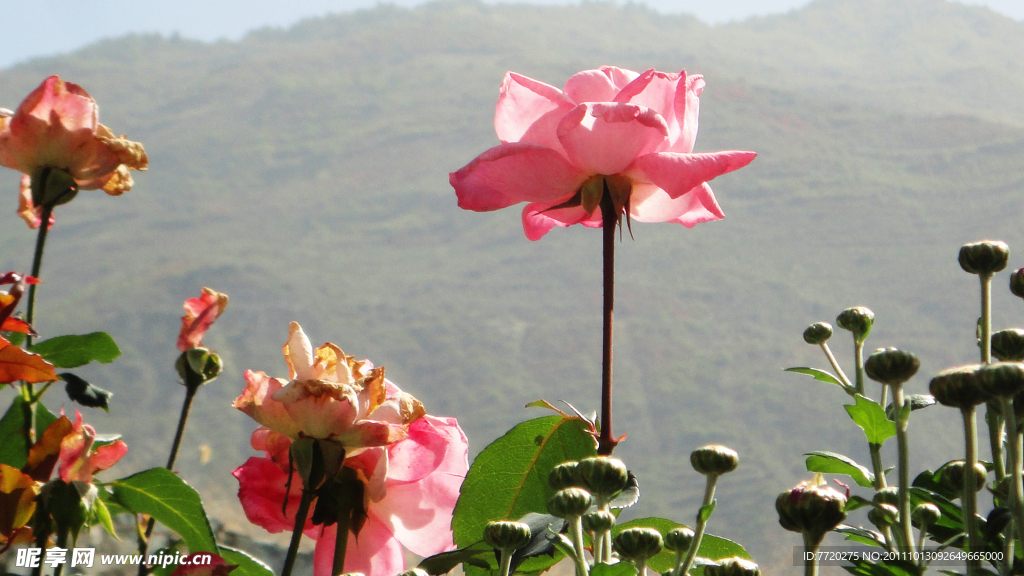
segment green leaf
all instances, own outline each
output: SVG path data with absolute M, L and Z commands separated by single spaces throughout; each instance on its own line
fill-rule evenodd
M 103 332 L 96 332 L 91 334 L 81 335 L 69 335 L 52 338 L 38 343 L 29 348 L 29 351 L 38 354 L 57 368 L 72 368 L 95 362 L 110 363 L 122 354 L 112 337 Z
M 0 421 L 0 463 L 20 469 L 26 464 L 28 453 L 25 440 L 25 421 L 24 409 L 26 404 L 20 395 L 13 399 L 11 405 Z M 36 403 L 34 416 L 36 439 L 41 438 L 43 433 L 50 424 L 57 419 L 42 403 Z
M 115 481 L 110 484 L 117 502 L 130 512 L 149 514 L 159 522 L 181 536 L 191 553 L 200 552 L 216 552 L 217 548 L 209 521 L 205 513 L 198 493 L 172 472 L 164 468 L 153 468 Z
M 709 534 L 705 534 L 697 553 L 698 557 L 715 560 L 737 556 L 748 560 L 752 559 L 744 548 L 736 542 Z M 625 529 L 635 527 L 645 527 L 652 528 L 660 532 L 663 537 L 671 530 L 678 527 L 685 527 L 685 525 L 661 518 L 650 517 L 635 520 L 620 524 L 612 528 L 613 537 Z M 675 567 L 676 554 L 667 550 L 663 550 L 648 561 L 648 566 L 659 574 Z
M 478 542 L 470 546 L 452 551 L 440 553 L 422 560 L 418 567 L 433 575 L 446 574 L 460 564 L 468 564 L 481 567 L 489 570 L 497 568 L 494 549 L 482 542 Z
M 238 567 L 231 572 L 231 576 L 274 576 L 273 570 L 266 564 L 260 560 L 241 550 L 223 545 L 219 545 L 219 555 L 229 564 L 237 565 Z
M 865 467 L 857 463 L 853 460 L 843 455 L 825 451 L 817 451 L 804 454 L 808 457 L 806 461 L 806 469 L 811 472 L 817 472 L 829 474 L 840 474 L 849 476 L 860 486 L 868 488 L 873 487 L 874 475 Z
M 812 377 L 816 380 L 840 386 L 842 389 L 846 390 L 847 386 L 837 377 L 829 372 L 815 368 L 805 367 L 792 367 L 784 369 L 784 371 L 804 374 Z
M 65 390 L 71 400 L 83 406 L 87 407 L 100 408 L 109 413 L 109 400 L 113 393 L 98 387 L 75 375 L 68 372 L 58 374 L 59 378 L 66 382 Z
M 620 562 L 616 564 L 610 564 L 600 563 L 593 566 L 590 571 L 591 576 L 634 576 L 638 574 L 637 568 L 630 562 Z
M 97 486 L 100 496 L 96 498 L 93 502 L 92 508 L 90 512 L 90 526 L 100 524 L 109 534 L 119 541 L 121 540 L 113 526 L 111 514 L 102 496 L 106 491 L 103 487 Z
M 855 527 L 847 525 L 841 525 L 832 531 L 845 535 L 847 540 L 857 542 L 868 545 L 877 547 L 886 548 L 886 543 L 883 535 L 875 531 L 859 527 Z
M 492 520 L 518 519 L 530 512 L 546 513 L 548 500 L 554 492 L 547 481 L 552 469 L 560 463 L 596 455 L 595 440 L 589 433 L 589 424 L 580 418 L 560 415 L 537 418 L 521 423 L 488 446 L 476 457 L 461 488 L 452 523 L 456 543 L 464 548 L 482 540 L 485 525 Z M 529 572 L 543 569 L 558 561 L 560 554 L 554 558 L 538 557 L 525 560 L 518 572 Z
M 845 405 L 845 408 L 854 422 L 863 430 L 869 443 L 881 445 L 889 438 L 896 435 L 896 424 L 888 419 L 883 408 L 876 402 L 858 394 L 855 398 L 856 405 Z
M 698 512 L 698 516 L 702 521 L 707 522 L 712 515 L 717 505 L 717 499 L 715 499 L 709 504 L 705 505 L 700 508 Z

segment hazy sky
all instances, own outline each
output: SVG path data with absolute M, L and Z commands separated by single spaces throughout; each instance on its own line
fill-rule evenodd
M 238 39 L 251 29 L 269 26 L 285 27 L 305 18 L 375 6 L 378 0 L 153 0 L 140 2 L 136 0 L 35 0 L 31 2 L 6 2 L 3 11 L 4 30 L 0 37 L 0 69 L 39 56 L 47 56 L 74 50 L 100 39 L 134 33 L 178 33 L 184 37 L 203 40 Z M 720 23 L 756 15 L 785 12 L 808 4 L 809 0 L 643 0 L 661 12 L 692 13 L 708 23 Z M 963 3 L 984 5 L 1018 20 L 1024 20 L 1024 0 L 962 0 Z M 409 6 L 419 4 L 425 0 L 396 0 L 390 3 Z M 568 3 L 564 0 L 539 0 L 539 3 Z

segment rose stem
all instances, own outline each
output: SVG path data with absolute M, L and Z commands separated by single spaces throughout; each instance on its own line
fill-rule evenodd
M 35 394 L 34 385 L 27 381 L 24 385 L 27 399 L 23 406 L 23 419 L 26 424 L 24 437 L 26 445 L 26 452 L 30 451 L 36 440 L 35 425 L 36 403 L 38 399 Z M 42 208 L 41 222 L 38 233 L 34 252 L 32 268 L 30 275 L 38 279 L 39 275 L 49 226 L 49 220 L 53 210 L 53 204 L 44 204 Z M 28 297 L 26 309 L 26 321 L 31 327 L 34 317 L 36 284 L 30 284 L 28 288 Z M 25 349 L 29 348 L 32 343 L 32 337 L 29 333 L 25 339 Z
M 602 370 L 602 398 L 601 429 L 598 450 L 598 455 L 611 455 L 617 443 L 612 432 L 612 346 L 614 291 L 614 235 L 618 217 L 606 181 L 600 206 L 603 222 L 603 347 Z
M 313 491 L 304 488 L 296 514 L 294 527 L 281 576 L 290 576 L 294 566 L 305 523 L 313 496 Z

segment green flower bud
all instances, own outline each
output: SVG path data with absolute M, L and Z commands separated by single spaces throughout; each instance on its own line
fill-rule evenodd
M 720 445 L 708 445 L 697 449 L 692 452 L 690 458 L 691 464 L 696 471 L 707 476 L 713 475 L 718 476 L 734 471 L 738 465 L 738 456 L 737 452 L 727 447 Z
M 617 458 L 606 456 L 600 456 L 581 459 L 576 468 L 576 475 L 581 486 L 596 496 L 612 497 L 619 493 L 625 486 L 628 480 L 628 472 L 624 463 Z
M 658 554 L 663 549 L 663 540 L 661 534 L 655 529 L 643 527 L 635 527 L 624 530 L 614 537 L 614 550 L 622 557 L 628 560 L 642 562 Z
M 68 203 L 75 198 L 79 190 L 78 184 L 68 171 L 58 168 L 44 167 L 35 168 L 31 177 L 31 192 L 34 206 L 39 207 L 50 203 L 53 207 Z
M 493 548 L 506 552 L 512 552 L 527 545 L 531 541 L 532 533 L 530 526 L 526 523 L 510 521 L 490 521 L 485 527 L 483 537 L 485 543 Z
M 997 362 L 992 364 L 984 365 L 977 371 L 977 378 L 983 390 L 994 397 L 1007 398 L 1012 397 L 1024 390 L 1024 364 L 1017 362 Z
M 671 530 L 665 535 L 664 542 L 665 548 L 673 552 L 686 552 L 689 548 L 695 535 L 694 531 L 685 527 L 678 527 Z
M 941 478 L 943 482 L 949 490 L 958 494 L 961 492 L 964 485 L 965 462 L 960 460 L 947 463 L 942 469 L 942 474 Z M 987 478 L 987 471 L 982 463 L 975 463 L 975 491 L 979 491 L 985 486 Z
M 989 400 L 990 396 L 981 386 L 977 374 L 982 365 L 979 364 L 969 364 L 943 370 L 929 382 L 929 390 L 938 402 L 944 405 L 968 410 Z
M 866 374 L 873 380 L 896 387 L 900 386 L 916 374 L 920 365 L 919 359 L 913 353 L 891 348 L 879 349 L 872 353 L 866 361 L 864 366 Z
M 601 532 L 609 530 L 616 524 L 616 516 L 610 512 L 602 511 L 597 511 L 588 513 L 582 516 L 582 524 L 584 529 L 591 532 Z
M 554 516 L 565 519 L 579 517 L 585 514 L 589 509 L 593 502 L 593 496 L 587 491 L 580 488 L 566 488 L 555 493 L 548 501 L 548 511 Z
M 897 524 L 899 514 L 896 506 L 889 504 L 879 504 L 868 512 L 867 518 L 871 523 L 880 528 Z
M 992 334 L 991 339 L 991 350 L 993 356 L 1002 361 L 1020 361 L 1024 360 L 1024 330 L 1017 328 L 998 331 Z
M 936 522 L 941 516 L 941 512 L 937 506 L 931 503 L 922 503 L 915 507 L 912 513 L 912 519 L 919 525 L 930 525 Z
M 223 364 L 221 358 L 216 354 L 205 348 L 192 348 L 183 353 L 178 357 L 175 366 L 186 387 L 196 387 L 207 383 L 217 378 L 223 370 Z
M 831 338 L 833 334 L 833 329 L 831 325 L 825 322 L 818 322 L 811 325 L 804 331 L 803 336 L 806 343 L 813 345 L 821 345 Z
M 849 331 L 853 334 L 855 340 L 858 344 L 863 342 L 869 334 L 873 324 L 874 318 L 874 313 L 866 307 L 859 306 L 849 308 L 840 313 L 836 318 L 836 322 L 839 327 Z
M 707 565 L 704 569 L 705 576 L 760 576 L 761 573 L 757 564 L 739 557 L 734 557 L 725 559 L 718 560 L 717 564 Z
M 1015 295 L 1021 298 L 1024 298 L 1024 268 L 1021 268 L 1011 274 L 1009 283 L 1011 292 Z
M 999 241 L 983 241 L 965 244 L 960 250 L 958 259 L 962 269 L 969 273 L 985 276 L 989 276 L 1004 269 L 1007 264 L 1009 256 L 1009 249 L 1006 243 Z
M 556 466 L 549 475 L 548 479 L 551 487 L 556 491 L 571 487 L 578 487 L 579 483 L 576 475 L 577 461 L 567 461 Z
M 898 506 L 899 497 L 898 494 L 898 488 L 894 486 L 889 486 L 876 492 L 872 499 L 874 504 L 886 504 L 894 506 Z
M 810 545 L 819 545 L 826 533 L 839 525 L 846 517 L 845 508 L 847 496 L 824 484 L 819 480 L 803 482 L 794 488 L 779 495 L 776 501 L 776 509 L 779 515 L 779 522 L 784 529 L 804 534 L 808 539 Z

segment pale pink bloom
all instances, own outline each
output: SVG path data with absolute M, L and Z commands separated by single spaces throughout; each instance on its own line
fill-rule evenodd
M 365 484 L 366 521 L 358 535 L 349 535 L 344 572 L 360 572 L 369 576 L 395 574 L 405 569 L 402 546 L 419 556 L 428 556 L 454 548 L 450 524 L 459 489 L 468 469 L 468 441 L 455 419 L 425 415 L 409 425 L 408 436 L 388 446 L 368 448 L 345 460 L 345 465 L 358 471 L 358 476 Z M 302 485 L 298 472 L 293 472 L 290 492 L 285 490 L 288 477 L 288 449 L 292 440 L 276 432 L 262 428 L 253 433 L 252 446 L 267 453 L 267 457 L 251 458 L 233 473 L 239 482 L 239 498 L 249 520 L 273 533 L 293 529 Z M 336 526 L 314 526 L 308 519 L 303 533 L 317 540 L 314 556 L 314 576 L 330 576 L 336 535 Z M 288 497 L 287 515 L 282 514 L 282 504 Z
M 757 154 L 743 151 L 692 153 L 696 136 L 699 97 L 705 84 L 702 77 L 648 70 L 642 73 L 607 66 L 574 74 L 562 90 L 515 73 L 507 72 L 496 108 L 494 125 L 501 144 L 488 150 L 449 177 L 462 208 L 477 211 L 491 211 L 527 201 L 522 217 L 526 237 L 536 241 L 555 226 L 565 227 L 577 223 L 594 228 L 603 225 L 599 204 L 606 176 L 617 209 L 640 222 L 675 222 L 688 227 L 725 217 L 707 183 L 718 176 L 749 164 Z
M 119 439 L 99 447 L 94 450 L 93 446 L 96 436 L 95 429 L 90 425 L 84 424 L 80 413 L 76 409 L 74 425 L 69 433 L 61 440 L 60 452 L 58 459 L 58 470 L 59 476 L 64 482 L 81 481 L 87 483 L 91 482 L 95 473 L 109 468 L 118 462 L 127 452 L 127 445 Z
M 31 175 L 42 167 L 66 170 L 75 181 L 79 189 L 101 189 L 111 195 L 119 195 L 131 189 L 133 182 L 128 170 L 146 170 L 148 159 L 142 145 L 114 135 L 110 129 L 98 122 L 98 108 L 92 97 L 78 85 L 62 81 L 58 76 L 50 76 L 26 98 L 13 113 L 0 109 L 0 165 Z M 19 215 L 26 206 L 22 203 Z
M 19 203 L 18 214 L 28 225 L 32 229 L 38 229 L 41 223 L 41 218 L 42 208 L 34 205 L 31 193 L 31 178 L 27 175 L 22 175 L 19 194 Z M 55 217 L 52 212 L 49 219 L 49 227 L 53 226 L 55 222 Z
M 185 301 L 184 306 L 185 314 L 181 319 L 182 325 L 177 344 L 178 349 L 183 352 L 193 348 L 202 346 L 202 339 L 206 332 L 223 312 L 228 303 L 228 296 L 203 286 L 201 296 L 197 298 L 190 298 Z
M 202 552 L 185 555 L 182 559 L 181 564 L 171 574 L 171 576 L 226 576 L 239 566 L 228 564 L 221 556 L 207 552 Z M 211 557 L 207 561 L 205 557 Z
M 405 436 L 408 425 L 426 413 L 420 401 L 386 383 L 383 367 L 374 369 L 367 361 L 357 361 L 330 342 L 315 350 L 297 322 L 291 322 L 288 342 L 282 348 L 289 367 L 289 381 L 248 370 L 244 374 L 246 388 L 232 404 L 262 425 L 295 439 L 302 437 L 333 440 L 344 446 L 349 453 L 354 449 L 391 444 Z

